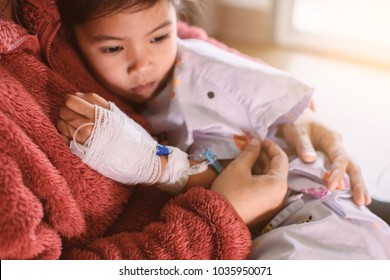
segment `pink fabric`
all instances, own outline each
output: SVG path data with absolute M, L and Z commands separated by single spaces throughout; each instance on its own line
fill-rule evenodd
M 134 118 L 147 128 L 146 122 L 125 103 L 117 99 L 95 82 L 71 47 L 60 33 L 57 37 L 58 17 L 53 1 L 25 0 L 20 2 L 23 11 L 21 19 L 30 33 L 10 21 L 0 17 L 0 212 L 0 259 L 222 259 L 243 259 L 249 256 L 251 245 L 250 235 L 246 226 L 227 202 L 214 192 L 198 187 L 172 198 L 153 187 L 123 186 L 100 175 L 82 163 L 79 158 L 72 154 L 55 127 L 58 120 L 59 109 L 63 104 L 64 95 L 76 91 L 94 91 L 115 102 Z M 201 31 L 182 26 L 178 31 L 193 36 L 207 36 Z M 42 63 L 41 52 L 50 63 L 51 69 Z M 38 37 L 28 34 L 37 33 Z

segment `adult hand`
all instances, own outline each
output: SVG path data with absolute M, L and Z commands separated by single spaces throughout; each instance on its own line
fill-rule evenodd
M 275 215 L 278 210 L 282 207 L 287 188 L 288 159 L 285 153 L 278 146 L 268 139 L 264 140 L 261 146 L 257 139 L 252 139 L 246 147 L 224 170 L 215 180 L 210 188 L 217 192 L 227 199 L 243 220 L 249 227 L 258 226 L 262 224 Z M 261 158 L 265 163 L 265 167 L 262 175 L 252 175 L 252 168 L 258 159 L 261 150 Z
M 335 189 L 344 182 L 343 178 L 345 173 L 349 174 L 351 185 L 351 189 L 353 196 L 353 200 L 358 206 L 371 204 L 371 199 L 361 174 L 360 169 L 357 164 L 353 162 L 346 151 L 342 142 L 342 137 L 337 133 L 318 120 L 310 109 L 306 109 L 305 111 L 295 124 L 282 125 L 283 136 L 285 140 L 295 148 L 296 152 L 301 159 L 306 162 L 313 162 L 316 158 L 315 150 L 320 151 L 327 155 L 332 164 L 332 168 L 330 176 L 327 182 L 327 187 L 331 190 Z
M 77 128 L 86 123 L 95 123 L 95 109 L 94 105 L 97 105 L 106 109 L 109 109 L 109 103 L 105 99 L 98 95 L 94 93 L 80 93 L 78 92 L 73 95 L 70 94 L 66 96 L 65 105 L 61 108 L 59 113 L 60 119 L 58 122 L 57 127 L 64 137 L 68 144 L 70 143 Z M 83 144 L 90 136 L 92 132 L 93 126 L 86 126 L 77 133 L 76 138 L 76 142 Z

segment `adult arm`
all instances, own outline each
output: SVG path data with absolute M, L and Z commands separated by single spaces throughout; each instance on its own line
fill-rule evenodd
M 254 163 L 259 157 L 260 147 L 259 141 L 253 140 L 235 160 L 217 177 L 210 190 L 198 187 L 193 188 L 171 200 L 164 206 L 156 222 L 149 224 L 140 232 L 132 233 L 124 231 L 105 238 L 101 238 L 82 248 L 73 248 L 66 251 L 62 257 L 76 259 L 218 259 L 242 259 L 247 258 L 251 248 L 251 240 L 247 225 L 251 227 L 258 227 L 262 225 L 281 208 L 287 187 L 287 158 L 278 146 L 267 140 L 262 144 L 262 156 L 267 166 L 264 171 L 264 175 L 252 175 L 251 169 Z M 142 198 L 132 197 L 133 200 L 145 200 Z M 145 195 L 151 197 L 149 189 Z M 127 211 L 134 212 L 131 206 Z

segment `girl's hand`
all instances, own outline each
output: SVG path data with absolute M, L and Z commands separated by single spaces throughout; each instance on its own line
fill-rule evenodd
M 61 108 L 59 113 L 60 119 L 57 125 L 58 130 L 61 132 L 68 144 L 73 140 L 74 133 L 78 127 L 86 123 L 95 123 L 95 109 L 94 105 L 97 105 L 106 109 L 109 109 L 109 103 L 105 99 L 98 95 L 94 93 L 86 93 L 86 94 L 77 92 L 75 95 L 67 94 L 65 101 L 65 105 Z M 83 144 L 90 136 L 92 132 L 93 126 L 86 126 L 77 133 L 76 138 L 76 142 Z
M 349 174 L 351 185 L 351 189 L 354 201 L 358 206 L 371 204 L 371 199 L 363 179 L 358 165 L 351 160 L 344 147 L 341 136 L 318 120 L 310 109 L 306 110 L 294 125 L 282 125 L 283 136 L 286 141 L 294 147 L 299 157 L 306 162 L 313 162 L 316 158 L 315 150 L 320 151 L 327 155 L 332 164 L 333 168 L 330 176 L 327 182 L 327 186 L 330 190 L 334 190 L 338 186 L 343 184 L 343 178 L 345 173 Z
M 211 189 L 217 192 L 227 199 L 243 220 L 249 227 L 263 225 L 281 209 L 287 189 L 288 160 L 286 154 L 275 144 L 271 141 L 267 139 L 261 145 L 257 139 L 252 139 L 251 141 L 236 159 L 231 162 L 215 180 L 212 185 Z M 261 151 L 261 158 L 266 161 L 266 167 L 263 171 L 263 175 L 252 175 L 252 168 L 258 159 Z
M 159 181 L 167 163 L 166 157 L 160 157 L 156 155 L 156 151 L 157 143 L 145 129 L 118 109 L 113 103 L 111 104 L 101 97 L 94 93 L 87 94 L 77 93 L 74 95 L 68 95 L 65 102 L 65 106 L 60 110 L 60 120 L 57 126 L 59 130 L 70 144 L 70 150 L 82 160 L 86 164 L 103 175 L 121 183 L 129 185 L 142 184 L 152 185 Z M 172 191 L 175 181 L 170 180 L 169 191 Z M 85 124 L 88 124 L 84 127 L 79 127 Z M 76 141 L 72 141 L 74 137 Z M 77 130 L 77 135 L 74 135 Z M 187 153 L 185 157 L 187 160 Z

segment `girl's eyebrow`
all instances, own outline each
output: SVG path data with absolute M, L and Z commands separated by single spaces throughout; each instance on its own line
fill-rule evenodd
M 92 40 L 96 42 L 112 40 L 122 41 L 126 39 L 125 38 L 113 36 L 111 35 L 100 34 L 95 36 L 94 37 L 93 35 Z M 168 20 L 165 21 L 156 27 L 148 33 L 146 34 L 149 35 L 162 28 L 172 25 L 172 21 Z
M 165 27 L 168 26 L 172 25 L 172 21 L 171 20 L 167 20 L 165 21 L 159 25 L 147 34 L 148 35 L 149 35 L 160 29 Z
M 105 35 L 101 34 L 103 35 L 97 35 L 92 37 L 92 40 L 96 42 L 112 40 L 117 40 L 121 41 L 125 39 L 123 38 L 117 37 L 109 35 Z

